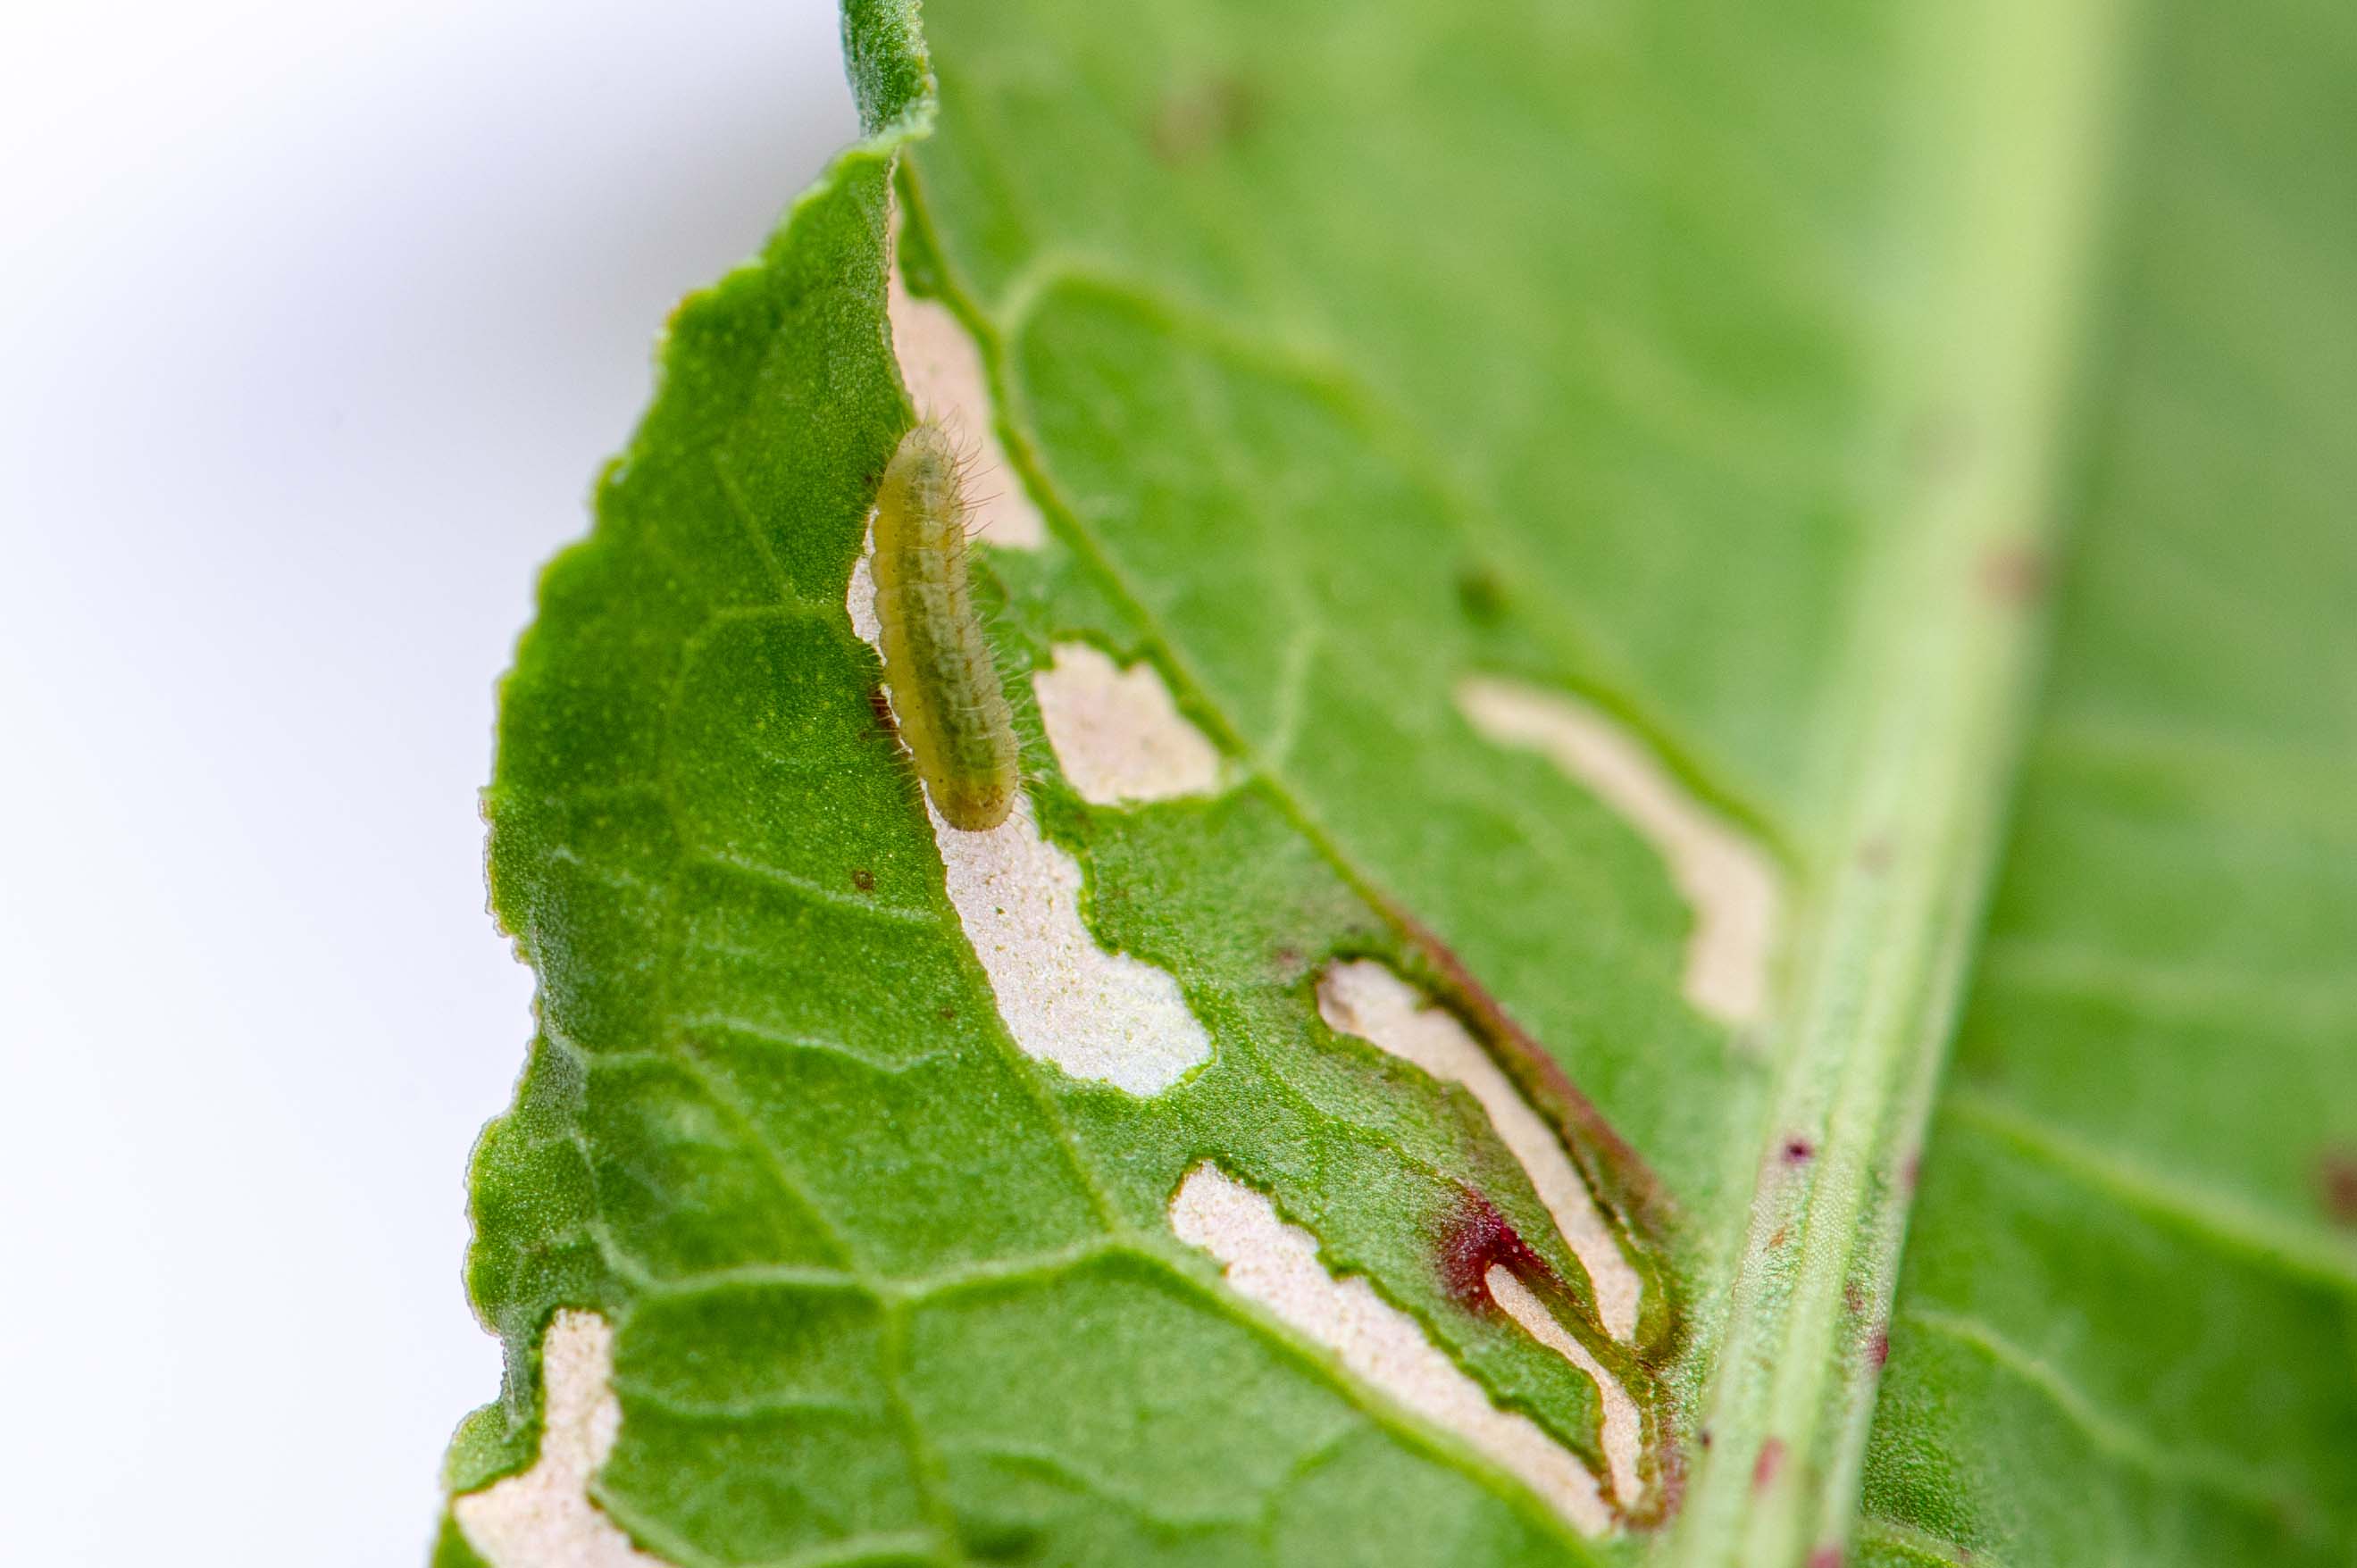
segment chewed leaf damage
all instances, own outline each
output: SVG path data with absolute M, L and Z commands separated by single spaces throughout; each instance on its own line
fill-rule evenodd
M 1627 1342 L 1637 1328 L 1642 1285 L 1557 1137 L 1455 1015 L 1434 1005 L 1383 965 L 1364 960 L 1333 965 L 1321 976 L 1317 994 L 1320 1015 L 1334 1030 L 1364 1038 L 1443 1081 L 1462 1084 L 1482 1106 L 1498 1135 L 1523 1165 L 1562 1236 L 1590 1278 L 1603 1327 L 1616 1338 Z
M 973 498 L 972 527 L 976 539 L 998 548 L 1038 549 L 1047 542 L 1046 526 L 1038 509 L 1017 479 L 998 438 L 987 379 L 973 338 L 946 306 L 909 293 L 897 261 L 888 274 L 888 314 L 894 349 L 909 395 L 923 417 L 944 425 L 959 442 L 972 446 L 979 485 Z
M 952 905 L 989 981 L 1002 1019 L 1019 1048 L 1079 1078 L 1097 1079 L 1138 1095 L 1153 1095 L 1173 1086 L 1211 1057 L 1211 1040 L 1168 972 L 1125 953 L 1110 953 L 1098 944 L 1081 917 L 1082 873 L 1070 854 L 1043 838 L 1028 803 L 1018 797 L 1006 819 L 985 832 L 958 832 L 928 804 Z M 881 646 L 870 565 L 864 555 L 850 576 L 845 607 L 856 632 L 872 646 Z
M 1379 1296 L 1363 1276 L 1334 1277 L 1318 1260 L 1318 1243 L 1308 1232 L 1284 1221 L 1269 1198 L 1205 1162 L 1189 1172 L 1170 1201 L 1169 1220 L 1175 1234 L 1214 1257 L 1231 1286 L 1336 1356 L 1345 1367 L 1400 1404 L 1461 1438 L 1523 1481 L 1571 1525 L 1592 1535 L 1610 1528 L 1614 1517 L 1595 1475 L 1525 1416 L 1500 1410 L 1449 1356 L 1427 1339 L 1414 1319 Z
M 1092 805 L 1120 806 L 1211 793 L 1219 785 L 1220 757 L 1211 741 L 1178 713 L 1168 687 L 1153 666 L 1143 662 L 1124 668 L 1092 643 L 1057 643 L 1049 667 L 1034 671 L 1033 683 L 1042 723 L 1064 779 Z
M 544 1416 L 539 1455 L 530 1468 L 454 1501 L 453 1512 L 468 1542 L 494 1568 L 672 1568 L 665 1561 L 639 1549 L 588 1496 L 588 1485 L 615 1445 L 622 1416 L 611 1386 L 614 1333 L 604 1318 L 591 1312 L 557 1312 L 543 1337 Z
M 1476 678 L 1458 687 L 1458 705 L 1474 728 L 1497 744 L 1535 750 L 1621 815 L 1661 854 L 1695 918 L 1685 955 L 1683 992 L 1696 1010 L 1732 1025 L 1753 1026 L 1764 1019 L 1770 997 L 1770 968 L 1780 914 L 1781 890 L 1772 861 L 1756 843 L 1694 799 L 1641 744 L 1599 713 L 1566 695 L 1494 678 Z

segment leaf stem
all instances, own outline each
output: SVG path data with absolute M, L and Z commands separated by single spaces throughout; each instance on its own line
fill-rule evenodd
M 1893 290 L 1881 333 L 1884 427 L 1869 433 L 1861 505 L 1886 520 L 1854 631 L 1847 743 L 1826 748 L 1830 828 L 1817 850 L 1747 1234 L 1704 1407 L 1709 1446 L 1698 1455 L 1686 1508 L 1656 1558 L 1698 1568 L 1777 1568 L 1839 1558 L 1857 1494 L 1917 1159 L 1997 851 L 2040 650 L 2066 395 L 2083 343 L 2083 276 L 2096 246 L 2110 77 L 2120 38 L 2119 0 L 1989 0 L 1915 10 L 1904 118 L 1894 165 Z

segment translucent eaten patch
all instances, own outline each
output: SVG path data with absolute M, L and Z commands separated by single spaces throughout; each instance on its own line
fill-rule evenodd
M 1218 785 L 1220 755 L 1201 732 L 1181 716 L 1158 671 L 1144 661 L 1125 669 L 1094 645 L 1074 642 L 1055 645 L 1050 667 L 1034 672 L 1033 682 L 1043 724 L 1063 777 L 1082 798 L 1094 805 L 1119 806 L 1212 792 Z
M 921 415 L 937 421 L 973 453 L 976 480 L 973 515 L 974 538 L 1001 548 L 1038 549 L 1047 542 L 1046 523 L 1010 465 L 997 435 L 986 375 L 972 336 L 945 306 L 908 293 L 898 260 L 899 215 L 894 217 L 894 261 L 889 272 L 887 314 L 903 380 Z
M 1380 1297 L 1363 1277 L 1336 1278 L 1319 1262 L 1316 1238 L 1282 1219 L 1271 1199 L 1205 1162 L 1189 1170 L 1169 1205 L 1173 1233 L 1218 1260 L 1229 1285 L 1337 1357 L 1347 1369 L 1402 1406 L 1458 1436 L 1524 1483 L 1564 1520 L 1585 1533 L 1602 1533 L 1613 1518 L 1596 1477 L 1580 1460 L 1525 1416 L 1498 1409 L 1476 1382 L 1404 1312 Z
M 1684 954 L 1683 993 L 1695 1010 L 1733 1025 L 1753 1025 L 1765 1017 L 1781 890 L 1772 862 L 1758 844 L 1682 788 L 1645 746 L 1604 715 L 1563 693 L 1493 678 L 1475 678 L 1458 688 L 1458 707 L 1474 728 L 1493 742 L 1536 751 L 1615 811 L 1660 854 L 1695 921 Z
M 1318 979 L 1318 1002 L 1320 1016 L 1335 1031 L 1363 1038 L 1444 1082 L 1462 1085 L 1481 1104 L 1500 1139 L 1521 1164 L 1566 1245 L 1589 1277 L 1602 1327 L 1615 1339 L 1627 1343 L 1636 1331 L 1642 1286 L 1641 1277 L 1627 1259 L 1558 1138 L 1455 1015 L 1427 1004 L 1426 997 L 1378 961 L 1361 960 L 1333 964 Z
M 588 1485 L 615 1445 L 620 1424 L 619 1404 L 611 1390 L 614 1332 L 603 1317 L 590 1312 L 565 1310 L 556 1313 L 542 1340 L 544 1416 L 539 1453 L 530 1468 L 454 1500 L 453 1512 L 470 1546 L 494 1568 L 672 1568 L 664 1560 L 643 1552 L 589 1498 Z
M 1028 801 L 1019 798 L 1006 822 L 984 832 L 964 832 L 951 826 L 927 803 L 944 871 L 947 895 L 992 988 L 998 1014 L 1020 1049 L 1078 1078 L 1098 1080 L 1144 1097 L 1168 1089 L 1211 1058 L 1211 1042 L 1171 973 L 1130 955 L 1109 952 L 1098 944 L 1081 917 L 1082 873 L 1071 854 L 1042 838 Z M 864 555 L 853 569 L 845 602 L 854 629 L 873 647 L 878 639 L 872 575 Z

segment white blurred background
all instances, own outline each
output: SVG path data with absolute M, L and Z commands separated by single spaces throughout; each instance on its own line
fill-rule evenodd
M 498 1356 L 462 1298 L 463 1164 L 479 1124 L 503 1106 L 522 1056 L 530 983 L 484 916 L 476 790 L 489 773 L 493 684 L 528 614 L 537 564 L 584 527 L 587 486 L 646 401 L 652 335 L 676 297 L 753 251 L 790 199 L 855 132 L 831 0 L 105 1 L 10 6 L 0 27 L 0 1562 L 30 1565 L 421 1564 L 435 1519 L 436 1464 L 451 1424 L 497 1389 Z

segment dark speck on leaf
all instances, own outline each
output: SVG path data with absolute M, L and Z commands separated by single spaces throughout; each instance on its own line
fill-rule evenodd
M 2025 542 L 1994 547 L 1984 555 L 1979 567 L 1979 581 L 1982 593 L 1994 603 L 2018 607 L 2033 602 L 2043 590 L 2047 575 L 2045 558 L 2037 548 Z
M 1467 618 L 1480 625 L 1494 625 L 1504 619 L 1507 612 L 1506 591 L 1497 575 L 1487 566 L 1471 566 L 1461 571 L 1457 579 L 1457 589 L 1460 607 Z
M 1806 1139 L 1796 1136 L 1788 1139 L 1783 1145 L 1781 1153 L 1785 1164 L 1797 1165 L 1808 1162 L 1814 1155 L 1813 1145 Z
M 1170 165 L 1189 161 L 1221 145 L 1247 136 L 1261 121 L 1263 106 L 1260 91 L 1248 82 L 1232 76 L 1215 75 L 1170 92 L 1162 102 L 1149 128 L 1149 141 L 1156 156 Z
M 2343 1146 L 2328 1149 L 2318 1160 L 2318 1180 L 2321 1202 L 2330 1219 L 2340 1226 L 2357 1229 L 2357 1147 Z
M 1972 453 L 1971 433 L 1965 418 L 1953 408 L 1927 409 L 1917 417 L 1908 438 L 1908 455 L 1917 473 L 1927 481 L 1937 481 L 1952 478 L 1960 472 Z
M 865 867 L 852 869 L 851 880 L 855 887 L 861 892 L 869 892 L 874 889 L 875 880 L 872 872 Z

